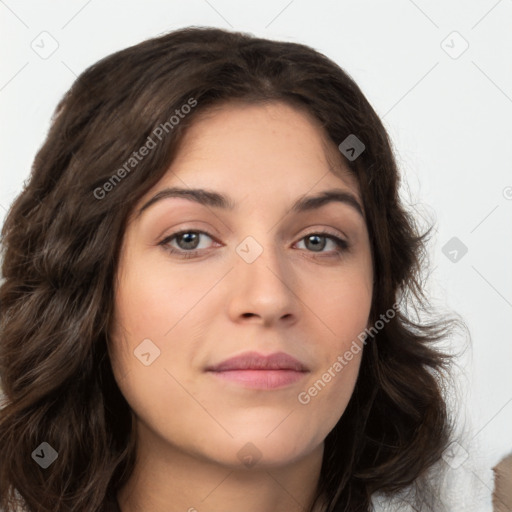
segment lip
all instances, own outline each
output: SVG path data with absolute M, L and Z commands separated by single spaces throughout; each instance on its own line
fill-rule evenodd
M 206 371 L 223 380 L 227 380 L 252 389 L 274 389 L 288 386 L 302 379 L 310 370 L 300 361 L 287 353 L 279 352 L 267 355 L 263 355 L 253 351 L 250 351 L 228 359 L 218 364 L 206 368 Z

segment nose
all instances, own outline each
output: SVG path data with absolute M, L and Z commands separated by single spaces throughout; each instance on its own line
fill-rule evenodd
M 259 323 L 263 326 L 270 326 L 280 322 L 290 325 L 298 320 L 300 301 L 295 290 L 298 284 L 291 265 L 286 262 L 286 257 L 279 253 L 277 249 L 270 243 L 263 245 L 263 252 L 252 261 L 237 256 L 235 267 L 231 273 L 231 279 L 234 284 L 229 306 L 229 314 L 234 322 L 248 322 Z

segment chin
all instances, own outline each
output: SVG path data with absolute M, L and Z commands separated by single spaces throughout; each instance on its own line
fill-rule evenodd
M 212 460 L 234 470 L 247 469 L 259 469 L 283 466 L 293 463 L 309 454 L 322 445 L 323 438 L 306 431 L 298 426 L 285 428 L 281 426 L 276 429 L 276 425 L 274 421 L 272 429 L 262 429 L 255 426 L 232 438 L 225 436 L 221 439 L 209 439 L 208 446 L 203 448 L 209 452 L 207 456 Z

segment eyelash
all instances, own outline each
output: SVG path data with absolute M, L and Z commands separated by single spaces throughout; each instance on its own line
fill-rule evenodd
M 188 259 L 198 257 L 198 254 L 206 249 L 196 249 L 190 250 L 176 249 L 169 246 L 169 243 L 175 238 L 183 234 L 190 233 L 203 234 L 215 241 L 215 238 L 207 232 L 193 229 L 186 229 L 172 234 L 163 239 L 158 245 L 162 245 L 165 251 L 181 258 Z M 328 231 L 322 230 L 324 231 L 313 231 L 305 235 L 298 240 L 301 241 L 310 236 L 317 235 L 331 239 L 336 244 L 336 248 L 333 253 L 313 253 L 313 258 L 326 258 L 338 257 L 342 254 L 350 249 L 348 242 L 331 233 Z

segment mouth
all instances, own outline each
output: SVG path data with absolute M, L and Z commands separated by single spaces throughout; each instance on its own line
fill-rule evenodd
M 216 365 L 212 366 L 206 368 L 206 372 L 211 373 L 214 377 L 232 382 L 241 386 L 253 389 L 275 389 L 289 386 L 305 377 L 310 370 L 302 363 L 298 360 L 290 355 L 283 352 L 279 352 L 265 356 L 255 352 L 246 352 L 242 354 L 226 360 Z

